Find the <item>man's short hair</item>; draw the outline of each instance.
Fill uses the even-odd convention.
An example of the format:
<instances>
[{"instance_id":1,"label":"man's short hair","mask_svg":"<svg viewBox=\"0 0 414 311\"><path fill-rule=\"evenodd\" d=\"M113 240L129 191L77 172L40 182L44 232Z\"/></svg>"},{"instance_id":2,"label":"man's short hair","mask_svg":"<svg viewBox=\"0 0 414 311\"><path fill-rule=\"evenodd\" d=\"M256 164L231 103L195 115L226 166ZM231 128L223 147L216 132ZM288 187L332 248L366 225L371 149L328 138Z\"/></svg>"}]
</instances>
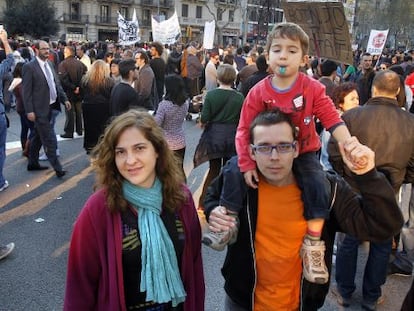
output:
<instances>
[{"instance_id":1,"label":"man's short hair","mask_svg":"<svg viewBox=\"0 0 414 311\"><path fill-rule=\"evenodd\" d=\"M297 140L298 134L298 128L294 124L288 114L284 113L278 108L274 108L274 109L262 111L256 116L250 125L249 131L250 133L250 143L254 144L254 131L255 127L260 126L269 126L285 122L291 127L294 140Z\"/></svg>"},{"instance_id":2,"label":"man's short hair","mask_svg":"<svg viewBox=\"0 0 414 311\"><path fill-rule=\"evenodd\" d=\"M75 55L75 48L72 44L72 46L68 45L63 48L68 51L72 56Z\"/></svg>"},{"instance_id":3,"label":"man's short hair","mask_svg":"<svg viewBox=\"0 0 414 311\"><path fill-rule=\"evenodd\" d=\"M379 71L375 76L373 80L372 86L376 88L379 91L386 94L391 95L397 95L401 84L399 75L393 71L389 70L384 70L386 71Z\"/></svg>"},{"instance_id":4,"label":"man's short hair","mask_svg":"<svg viewBox=\"0 0 414 311\"><path fill-rule=\"evenodd\" d=\"M333 73L336 72L338 66L336 62L329 60L325 60L321 65L321 72L322 76L329 76Z\"/></svg>"},{"instance_id":5,"label":"man's short hair","mask_svg":"<svg viewBox=\"0 0 414 311\"><path fill-rule=\"evenodd\" d=\"M120 74L123 79L128 79L129 75L129 73L131 70L135 70L135 61L132 59L126 59L119 62L119 70Z\"/></svg>"},{"instance_id":6,"label":"man's short hair","mask_svg":"<svg viewBox=\"0 0 414 311\"><path fill-rule=\"evenodd\" d=\"M264 55L260 55L256 60L256 65L258 69L258 71L264 72L267 71L268 66L266 58Z\"/></svg>"},{"instance_id":7,"label":"man's short hair","mask_svg":"<svg viewBox=\"0 0 414 311\"><path fill-rule=\"evenodd\" d=\"M149 60L149 59L148 55L146 51L142 49L143 50L138 50L135 55L138 55L140 59L144 60L145 64L148 64Z\"/></svg>"},{"instance_id":8,"label":"man's short hair","mask_svg":"<svg viewBox=\"0 0 414 311\"><path fill-rule=\"evenodd\" d=\"M161 43L157 42L153 42L151 45L151 47L154 47L160 57L162 55L164 47L163 47Z\"/></svg>"},{"instance_id":9,"label":"man's short hair","mask_svg":"<svg viewBox=\"0 0 414 311\"><path fill-rule=\"evenodd\" d=\"M309 48L309 37L305 32L298 24L292 23L287 22L285 23L279 23L274 26L267 39L266 50L268 52L270 51L270 47L274 39L279 38L287 38L293 40L299 40L301 47L303 55L307 55Z\"/></svg>"}]
</instances>

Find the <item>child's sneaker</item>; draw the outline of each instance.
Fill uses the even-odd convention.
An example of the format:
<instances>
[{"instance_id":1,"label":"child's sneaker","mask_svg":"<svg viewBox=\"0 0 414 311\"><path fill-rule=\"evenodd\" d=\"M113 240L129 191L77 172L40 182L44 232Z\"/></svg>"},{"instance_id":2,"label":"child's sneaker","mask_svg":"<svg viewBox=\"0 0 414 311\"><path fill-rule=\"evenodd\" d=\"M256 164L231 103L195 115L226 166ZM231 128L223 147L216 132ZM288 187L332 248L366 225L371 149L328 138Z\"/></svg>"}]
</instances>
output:
<instances>
[{"instance_id":1,"label":"child's sneaker","mask_svg":"<svg viewBox=\"0 0 414 311\"><path fill-rule=\"evenodd\" d=\"M320 284L324 284L328 282L329 278L329 274L326 266L324 257L325 249L325 245L324 241L320 240L315 241L305 238L302 245L301 251L301 255L303 263L303 274L306 280L310 282Z\"/></svg>"},{"instance_id":2,"label":"child's sneaker","mask_svg":"<svg viewBox=\"0 0 414 311\"><path fill-rule=\"evenodd\" d=\"M236 225L231 229L227 231L217 232L210 231L204 234L202 239L202 243L218 251L223 251L225 247L228 243L230 245L235 243L237 240L239 221L238 217L236 213L229 212L228 215L233 216L235 219Z\"/></svg>"},{"instance_id":3,"label":"child's sneaker","mask_svg":"<svg viewBox=\"0 0 414 311\"><path fill-rule=\"evenodd\" d=\"M231 238L231 232L229 229L228 231L224 231L218 232L209 231L209 232L204 234L202 239L202 243L218 251L223 251L226 246L229 242Z\"/></svg>"}]
</instances>

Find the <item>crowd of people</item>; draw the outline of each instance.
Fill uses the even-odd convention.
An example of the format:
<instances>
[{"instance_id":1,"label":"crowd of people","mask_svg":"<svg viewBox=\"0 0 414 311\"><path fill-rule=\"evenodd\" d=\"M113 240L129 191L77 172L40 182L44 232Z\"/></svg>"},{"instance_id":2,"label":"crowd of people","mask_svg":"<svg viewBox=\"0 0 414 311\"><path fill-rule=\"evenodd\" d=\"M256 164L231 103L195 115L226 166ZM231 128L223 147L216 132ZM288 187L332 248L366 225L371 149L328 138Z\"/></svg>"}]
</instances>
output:
<instances>
[{"instance_id":1,"label":"crowd of people","mask_svg":"<svg viewBox=\"0 0 414 311\"><path fill-rule=\"evenodd\" d=\"M375 310L385 299L380 289L389 274L412 276L414 252L414 188L411 194L409 219L403 219L398 199L403 184L414 183L414 102L414 52L385 52L379 56L355 50L355 64L339 64L332 60L309 56L309 37L297 24L281 22L270 32L266 46L216 48L205 52L197 42L169 46L156 42L125 47L110 43L53 42L46 39L27 42L8 40L6 29L0 30L0 86L0 193L10 185L3 175L8 113L14 106L20 117L22 155L28 158L27 171L48 170L40 161L48 160L60 180L67 174L61 163L55 128L56 117L64 108L65 122L62 139L83 138L83 147L91 159L96 175L95 193L87 200L74 226L69 253L64 310L165 310L204 311L205 288L201 251L202 242L216 250L228 249L222 270L226 295L223 305L225 311L271 310L316 310L323 306L332 278L332 257L336 258L333 292L339 305L346 307L354 303L351 296L355 290L356 255L361 241L370 241L370 250L364 274L361 307L366 310ZM186 184L184 165L186 145L183 123L201 93L203 102L198 122L203 131L193 157L194 167L208 161L209 167L199 200L196 205ZM202 236L197 211L205 212L209 230ZM0 260L9 255L16 245L11 243L0 247ZM408 296L401 310L412 310L412 297Z\"/></svg>"}]
</instances>

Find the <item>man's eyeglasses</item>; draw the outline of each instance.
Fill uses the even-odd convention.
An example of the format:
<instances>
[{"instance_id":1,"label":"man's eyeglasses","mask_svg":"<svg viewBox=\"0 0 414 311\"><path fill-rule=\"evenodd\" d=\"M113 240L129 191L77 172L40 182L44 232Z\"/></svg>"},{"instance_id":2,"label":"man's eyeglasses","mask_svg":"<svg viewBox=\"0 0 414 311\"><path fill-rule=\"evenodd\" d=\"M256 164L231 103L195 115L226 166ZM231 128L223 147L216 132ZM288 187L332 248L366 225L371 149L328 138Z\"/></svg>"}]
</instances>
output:
<instances>
[{"instance_id":1,"label":"man's eyeglasses","mask_svg":"<svg viewBox=\"0 0 414 311\"><path fill-rule=\"evenodd\" d=\"M274 149L275 150L281 154L285 153L289 153L295 150L296 148L297 142L295 141L292 143L282 143L275 145L257 145L251 144L251 147L253 151L259 154L266 155L271 155Z\"/></svg>"}]
</instances>

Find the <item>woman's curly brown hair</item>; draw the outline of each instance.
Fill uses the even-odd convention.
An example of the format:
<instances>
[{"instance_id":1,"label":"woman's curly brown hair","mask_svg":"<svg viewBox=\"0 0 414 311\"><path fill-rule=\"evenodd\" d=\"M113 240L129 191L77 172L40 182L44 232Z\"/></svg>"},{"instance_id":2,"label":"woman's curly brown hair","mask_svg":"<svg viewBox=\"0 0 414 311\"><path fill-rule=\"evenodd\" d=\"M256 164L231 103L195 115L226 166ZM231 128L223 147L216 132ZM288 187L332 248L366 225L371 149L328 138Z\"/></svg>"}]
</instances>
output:
<instances>
[{"instance_id":1,"label":"woman's curly brown hair","mask_svg":"<svg viewBox=\"0 0 414 311\"><path fill-rule=\"evenodd\" d=\"M158 155L156 166L156 175L160 180L162 184L163 200L163 206L172 212L183 203L187 198L183 186L184 181L177 161L173 153L169 148L164 136L162 129L158 126L153 117L147 111L141 111L131 110L120 115L113 119L106 129L104 134L100 141L93 151L93 163L97 176L97 180L95 188L102 188L106 189L107 203L109 210L113 212L126 210L128 203L123 197L122 184L124 179L117 169L115 162L115 148L118 142L120 135L128 128L135 127L151 142Z\"/></svg>"}]
</instances>

